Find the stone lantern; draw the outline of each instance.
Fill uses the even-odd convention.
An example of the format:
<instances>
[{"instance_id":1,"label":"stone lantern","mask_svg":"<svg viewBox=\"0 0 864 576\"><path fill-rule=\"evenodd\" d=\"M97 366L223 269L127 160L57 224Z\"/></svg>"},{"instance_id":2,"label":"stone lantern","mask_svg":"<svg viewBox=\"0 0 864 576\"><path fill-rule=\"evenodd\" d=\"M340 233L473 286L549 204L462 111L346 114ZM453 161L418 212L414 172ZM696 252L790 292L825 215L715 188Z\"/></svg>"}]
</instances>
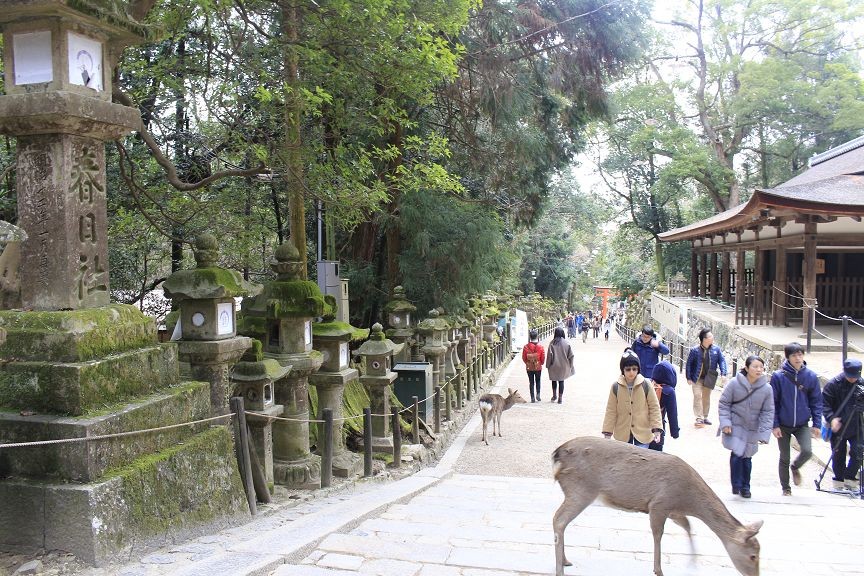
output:
<instances>
[{"instance_id":1,"label":"stone lantern","mask_svg":"<svg viewBox=\"0 0 864 576\"><path fill-rule=\"evenodd\" d=\"M320 458L310 453L309 426L308 377L319 369L323 360L322 354L312 349L312 319L323 315L328 307L316 283L303 279L302 272L305 262L301 261L298 251L288 240L276 249L271 267L277 275L276 280L266 283L261 294L248 304L244 301L242 309L244 326L243 332L253 334L263 340L264 358L271 358L292 369L286 377L275 381L275 402L284 406L284 417L291 421L276 421L273 426L274 474L276 483L294 488L320 488Z\"/></svg>"},{"instance_id":2,"label":"stone lantern","mask_svg":"<svg viewBox=\"0 0 864 576\"><path fill-rule=\"evenodd\" d=\"M252 346L247 350L231 372L231 381L235 394L244 398L244 407L249 413L246 420L250 430L252 443L259 461L263 467L267 483L274 483L273 428L273 416L282 416L284 409L283 405L276 404L273 386L274 382L282 379L291 371L291 366L283 366L274 359L263 357L261 341L252 339Z\"/></svg>"},{"instance_id":3,"label":"stone lantern","mask_svg":"<svg viewBox=\"0 0 864 576\"><path fill-rule=\"evenodd\" d=\"M109 305L104 141L118 138L141 126L139 109L111 103L112 64L125 46L141 41L145 30L135 22L104 18L78 1L73 9L66 0L20 0L5 3L0 13L0 24L4 38L5 95L0 97L0 133L17 136L17 187L19 224L31 238L22 245L21 287L21 308L37 310L68 310Z\"/></svg>"},{"instance_id":4,"label":"stone lantern","mask_svg":"<svg viewBox=\"0 0 864 576\"><path fill-rule=\"evenodd\" d=\"M359 371L349 366L350 358L349 343L358 332L366 334L365 330L359 331L349 324L335 320L333 313L336 309L336 303L332 296L324 295L331 307L325 314L322 322L313 324L313 344L322 355L323 362L318 372L309 376L309 382L317 389L318 407L318 417L320 421L323 409L328 408L332 410L333 418L333 437L334 443L332 461L333 474L340 477L349 477L359 473L362 469L362 463L359 456L349 451L345 445L343 434L342 407L345 386L359 378ZM323 434L319 433L318 438L323 440Z\"/></svg>"},{"instance_id":5,"label":"stone lantern","mask_svg":"<svg viewBox=\"0 0 864 576\"><path fill-rule=\"evenodd\" d=\"M416 311L416 307L407 300L402 286L395 286L391 300L385 305L384 310L387 316L387 323L389 327L386 333L386 337L397 343L407 344L393 362L411 362L411 351L409 347L413 342L414 333L410 326L412 313Z\"/></svg>"},{"instance_id":6,"label":"stone lantern","mask_svg":"<svg viewBox=\"0 0 864 576\"><path fill-rule=\"evenodd\" d=\"M391 391L390 386L397 377L396 373L391 370L393 356L403 348L405 344L395 344L386 338L381 324L375 323L372 327L369 339L361 345L357 352L365 358L366 374L359 378L369 393L372 413L372 445L373 451L393 452L393 442L389 427L390 415L389 399ZM394 454L394 459L400 456Z\"/></svg>"},{"instance_id":7,"label":"stone lantern","mask_svg":"<svg viewBox=\"0 0 864 576\"><path fill-rule=\"evenodd\" d=\"M21 243L28 238L26 233L21 229L5 221L0 221L0 309L12 309L20 306L20 295L19 268Z\"/></svg>"},{"instance_id":8,"label":"stone lantern","mask_svg":"<svg viewBox=\"0 0 864 576\"><path fill-rule=\"evenodd\" d=\"M218 246L216 238L210 234L201 234L195 239L194 253L197 265L195 269L178 271L167 279L163 286L166 296L171 298L179 305L181 338L178 344L179 359L189 363L193 376L198 379L209 382L211 387L211 408L214 415L228 413L228 399L231 393L228 370L251 344L250 338L236 336L235 297L259 293L262 287L246 282L238 272L221 268L216 265Z\"/></svg>"},{"instance_id":9,"label":"stone lantern","mask_svg":"<svg viewBox=\"0 0 864 576\"><path fill-rule=\"evenodd\" d=\"M434 309L429 312L429 317L420 322L417 327L418 333L424 337L424 345L421 349L425 356L427 361L431 361L433 368L433 385L437 387L443 382L443 357L448 348L445 344L446 340L446 333L448 326L445 320L439 317L438 309Z\"/></svg>"}]
</instances>

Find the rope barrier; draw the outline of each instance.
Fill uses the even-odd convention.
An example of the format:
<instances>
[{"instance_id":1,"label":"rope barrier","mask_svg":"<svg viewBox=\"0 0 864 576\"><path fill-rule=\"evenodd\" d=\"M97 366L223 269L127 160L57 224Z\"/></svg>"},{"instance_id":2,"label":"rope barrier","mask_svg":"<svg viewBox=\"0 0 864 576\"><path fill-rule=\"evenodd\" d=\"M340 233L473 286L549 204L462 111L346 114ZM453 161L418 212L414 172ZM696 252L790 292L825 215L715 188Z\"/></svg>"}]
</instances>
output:
<instances>
[{"instance_id":1,"label":"rope barrier","mask_svg":"<svg viewBox=\"0 0 864 576\"><path fill-rule=\"evenodd\" d=\"M154 428L92 436L39 441L0 444L0 449L5 448L10 448L73 443L130 436L172 429L224 419L229 419L233 417L232 413L184 423L171 425Z\"/></svg>"},{"instance_id":2,"label":"rope barrier","mask_svg":"<svg viewBox=\"0 0 864 576\"><path fill-rule=\"evenodd\" d=\"M840 343L842 344L842 341L832 338L826 335L814 327L811 327L812 331L833 342Z\"/></svg>"}]
</instances>

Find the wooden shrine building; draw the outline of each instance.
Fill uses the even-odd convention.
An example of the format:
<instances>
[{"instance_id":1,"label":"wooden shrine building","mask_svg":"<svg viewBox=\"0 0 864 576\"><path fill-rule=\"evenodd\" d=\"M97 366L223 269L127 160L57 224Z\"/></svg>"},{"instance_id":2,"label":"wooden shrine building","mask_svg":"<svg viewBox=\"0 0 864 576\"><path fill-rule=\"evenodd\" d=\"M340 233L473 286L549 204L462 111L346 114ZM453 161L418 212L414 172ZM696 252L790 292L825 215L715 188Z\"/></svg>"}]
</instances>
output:
<instances>
[{"instance_id":1,"label":"wooden shrine building","mask_svg":"<svg viewBox=\"0 0 864 576\"><path fill-rule=\"evenodd\" d=\"M661 242L689 241L692 245L690 295L734 305L736 324L788 326L799 322L806 331L811 305L820 313L817 323L844 315L859 319L864 316L864 152L864 136L811 158L805 172L772 189L756 189L748 201L709 218L660 234Z\"/></svg>"}]
</instances>

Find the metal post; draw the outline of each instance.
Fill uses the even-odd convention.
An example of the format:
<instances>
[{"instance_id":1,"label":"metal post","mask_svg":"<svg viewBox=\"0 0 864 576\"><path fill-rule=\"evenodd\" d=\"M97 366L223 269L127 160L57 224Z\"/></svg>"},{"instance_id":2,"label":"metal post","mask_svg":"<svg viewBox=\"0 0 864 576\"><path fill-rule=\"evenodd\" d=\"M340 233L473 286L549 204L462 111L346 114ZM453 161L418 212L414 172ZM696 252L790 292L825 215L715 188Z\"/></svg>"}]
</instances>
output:
<instances>
[{"instance_id":1,"label":"metal post","mask_svg":"<svg viewBox=\"0 0 864 576\"><path fill-rule=\"evenodd\" d=\"M323 426L322 442L321 481L321 487L324 488L331 486L332 476L333 452L333 412L331 408L325 408L322 410Z\"/></svg>"},{"instance_id":2,"label":"metal post","mask_svg":"<svg viewBox=\"0 0 864 576\"><path fill-rule=\"evenodd\" d=\"M452 422L452 409L451 405L452 401L452 384L453 380L452 378L445 383L445 417L448 422Z\"/></svg>"},{"instance_id":3,"label":"metal post","mask_svg":"<svg viewBox=\"0 0 864 576\"><path fill-rule=\"evenodd\" d=\"M415 445L420 443L419 428L419 400L417 396L412 396L412 441Z\"/></svg>"},{"instance_id":4,"label":"metal post","mask_svg":"<svg viewBox=\"0 0 864 576\"><path fill-rule=\"evenodd\" d=\"M399 422L399 409L394 406L391 409L391 425L393 437L393 456L392 467L397 468L401 467L401 430Z\"/></svg>"},{"instance_id":5,"label":"metal post","mask_svg":"<svg viewBox=\"0 0 864 576\"><path fill-rule=\"evenodd\" d=\"M372 476L372 425L371 408L366 406L363 410L364 420L363 437L364 435L364 477L368 477Z\"/></svg>"},{"instance_id":6,"label":"metal post","mask_svg":"<svg viewBox=\"0 0 864 576\"><path fill-rule=\"evenodd\" d=\"M807 354L811 353L811 348L812 334L814 326L815 318L815 307L808 304L808 312L809 319L807 328L806 349Z\"/></svg>"},{"instance_id":7,"label":"metal post","mask_svg":"<svg viewBox=\"0 0 864 576\"><path fill-rule=\"evenodd\" d=\"M231 410L234 414L233 422L235 434L235 443L239 445L237 452L239 458L238 463L251 515L257 515L257 510L249 450L248 434L245 416L244 402L242 397L230 397L230 404Z\"/></svg>"},{"instance_id":8,"label":"metal post","mask_svg":"<svg viewBox=\"0 0 864 576\"><path fill-rule=\"evenodd\" d=\"M842 324L842 360L844 363L847 358L848 348L848 330L849 316L845 315L841 316Z\"/></svg>"},{"instance_id":9,"label":"metal post","mask_svg":"<svg viewBox=\"0 0 864 576\"><path fill-rule=\"evenodd\" d=\"M433 429L436 434L440 433L441 416L440 411L440 406L441 386L439 385L435 387L435 391L433 399L434 428Z\"/></svg>"}]
</instances>

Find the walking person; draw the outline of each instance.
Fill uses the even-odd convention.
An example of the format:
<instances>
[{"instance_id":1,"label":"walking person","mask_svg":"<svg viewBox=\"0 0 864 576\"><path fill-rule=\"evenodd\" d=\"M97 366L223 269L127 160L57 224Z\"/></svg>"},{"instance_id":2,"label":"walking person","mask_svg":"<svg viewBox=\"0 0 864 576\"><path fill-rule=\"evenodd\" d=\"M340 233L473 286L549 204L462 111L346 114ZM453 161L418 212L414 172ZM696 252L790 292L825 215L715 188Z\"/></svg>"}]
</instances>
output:
<instances>
[{"instance_id":1,"label":"walking person","mask_svg":"<svg viewBox=\"0 0 864 576\"><path fill-rule=\"evenodd\" d=\"M783 496L791 496L790 475L791 436L795 437L800 448L799 454L791 465L791 476L796 487L802 483L800 469L812 457L811 438L819 438L822 419L823 399L818 376L806 366L804 358L804 349L801 344L794 342L784 346L784 354L786 359L781 368L772 374L770 382L773 391L774 407L774 426L772 432L777 440L780 454L779 461L779 476Z\"/></svg>"},{"instance_id":2,"label":"walking person","mask_svg":"<svg viewBox=\"0 0 864 576\"><path fill-rule=\"evenodd\" d=\"M553 392L551 401L561 404L563 399L564 381L575 373L574 360L574 355L569 342L565 337L563 328L555 328L554 336L548 347L546 357L546 366L551 383Z\"/></svg>"},{"instance_id":3,"label":"walking person","mask_svg":"<svg viewBox=\"0 0 864 576\"><path fill-rule=\"evenodd\" d=\"M654 367L653 376L654 390L657 391L657 386L661 386L661 392L658 399L661 410L662 433L659 441L650 443L649 448L658 451L662 451L665 442L668 418L668 430L671 437L675 439L679 438L680 432L678 417L676 389L677 381L677 375L675 369L670 362L663 360Z\"/></svg>"},{"instance_id":4,"label":"walking person","mask_svg":"<svg viewBox=\"0 0 864 576\"><path fill-rule=\"evenodd\" d=\"M592 322L593 337L594 339L598 338L601 324L601 319L599 315L595 315L595 316Z\"/></svg>"},{"instance_id":5,"label":"walking person","mask_svg":"<svg viewBox=\"0 0 864 576\"><path fill-rule=\"evenodd\" d=\"M855 359L846 359L843 372L826 384L823 390L823 411L824 419L831 429L832 465L834 488L858 492L859 486L856 476L861 465L861 417L858 402L864 402L864 381L861 377L862 371L862 361ZM847 442L849 449L849 459L847 465Z\"/></svg>"},{"instance_id":6,"label":"walking person","mask_svg":"<svg viewBox=\"0 0 864 576\"><path fill-rule=\"evenodd\" d=\"M702 328L698 335L700 343L689 350L686 368L686 377L693 390L693 410L695 417L695 428L701 428L712 423L708 418L710 407L710 396L719 375L727 376L727 367L725 359L719 347L714 344L714 336L710 329Z\"/></svg>"},{"instance_id":7,"label":"walking person","mask_svg":"<svg viewBox=\"0 0 864 576\"><path fill-rule=\"evenodd\" d=\"M644 325L640 334L634 341L631 348L634 353L638 356L640 363L640 370L641 375L648 379L652 378L653 370L654 366L659 362L659 355L668 355L670 352L669 347L662 343L653 328L650 324Z\"/></svg>"},{"instance_id":8,"label":"walking person","mask_svg":"<svg viewBox=\"0 0 864 576\"><path fill-rule=\"evenodd\" d=\"M582 342L586 344L587 340L588 333L590 329L590 320L586 319L582 323L581 327L582 333Z\"/></svg>"},{"instance_id":9,"label":"walking person","mask_svg":"<svg viewBox=\"0 0 864 576\"><path fill-rule=\"evenodd\" d=\"M752 464L752 457L758 450L758 444L767 444L770 438L774 419L773 391L764 372L764 362L760 357L751 355L745 360L745 367L726 384L719 400L719 429L717 434L722 436L722 445L731 451L730 458L730 474L733 494L739 494L744 498L751 498L750 483Z\"/></svg>"},{"instance_id":10,"label":"walking person","mask_svg":"<svg viewBox=\"0 0 864 576\"><path fill-rule=\"evenodd\" d=\"M640 373L640 358L628 347L619 361L620 375L617 381L613 384L609 393L602 429L602 434L606 437L633 444L646 449L652 441L659 443L662 431L659 401L652 387Z\"/></svg>"},{"instance_id":11,"label":"walking person","mask_svg":"<svg viewBox=\"0 0 864 576\"><path fill-rule=\"evenodd\" d=\"M611 319L607 318L604 324L604 337L605 341L608 341L611 327Z\"/></svg>"},{"instance_id":12,"label":"walking person","mask_svg":"<svg viewBox=\"0 0 864 576\"><path fill-rule=\"evenodd\" d=\"M525 364L529 382L529 386L531 401L533 403L540 400L540 392L541 374L545 356L545 351L538 341L539 336L536 328L529 330L529 342L522 348L522 359Z\"/></svg>"}]
</instances>

